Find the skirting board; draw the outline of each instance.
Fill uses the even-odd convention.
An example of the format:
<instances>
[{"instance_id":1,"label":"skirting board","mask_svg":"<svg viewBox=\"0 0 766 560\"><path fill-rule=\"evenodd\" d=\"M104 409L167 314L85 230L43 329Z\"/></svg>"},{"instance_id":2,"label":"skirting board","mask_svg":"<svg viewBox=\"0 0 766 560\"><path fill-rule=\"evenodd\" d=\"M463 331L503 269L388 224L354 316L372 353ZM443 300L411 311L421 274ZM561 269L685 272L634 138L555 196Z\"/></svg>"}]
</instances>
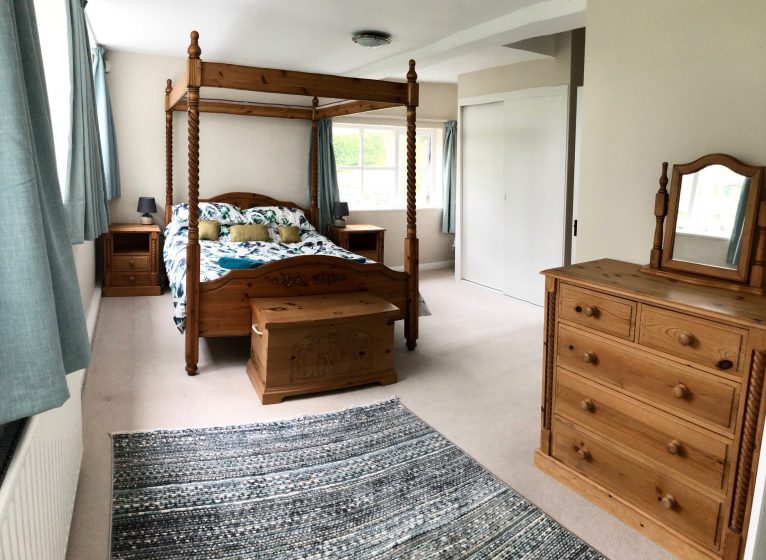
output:
<instances>
[{"instance_id":1,"label":"skirting board","mask_svg":"<svg viewBox=\"0 0 766 560\"><path fill-rule=\"evenodd\" d=\"M440 261L428 263L421 263L419 266L419 270L422 271L442 269L450 269L454 268L454 260L450 260L448 261ZM398 271L404 271L404 266L397 266L393 267L389 267L393 270Z\"/></svg>"}]
</instances>

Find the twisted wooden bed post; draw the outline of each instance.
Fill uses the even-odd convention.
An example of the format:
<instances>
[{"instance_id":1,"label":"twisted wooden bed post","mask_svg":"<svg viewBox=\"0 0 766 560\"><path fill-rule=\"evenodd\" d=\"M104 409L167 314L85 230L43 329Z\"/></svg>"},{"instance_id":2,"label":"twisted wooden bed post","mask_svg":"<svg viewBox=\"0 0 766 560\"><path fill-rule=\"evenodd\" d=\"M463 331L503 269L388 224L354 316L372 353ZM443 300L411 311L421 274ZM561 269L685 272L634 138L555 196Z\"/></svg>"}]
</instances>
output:
<instances>
[{"instance_id":1,"label":"twisted wooden bed post","mask_svg":"<svg viewBox=\"0 0 766 560\"><path fill-rule=\"evenodd\" d=\"M312 224L318 229L318 116L317 112L318 102L318 98L314 97L312 101L311 147L310 150L310 219ZM323 231L320 233L324 234L327 232Z\"/></svg>"},{"instance_id":2,"label":"twisted wooden bed post","mask_svg":"<svg viewBox=\"0 0 766 560\"><path fill-rule=\"evenodd\" d=\"M198 224L199 180L199 92L201 84L201 50L198 44L198 31L191 31L191 43L189 47L187 99L188 131L188 206L189 220L186 271L186 306L185 335L186 349L185 354L187 375L197 375L199 353L199 301L200 279L200 254Z\"/></svg>"},{"instance_id":3,"label":"twisted wooden bed post","mask_svg":"<svg viewBox=\"0 0 766 560\"><path fill-rule=\"evenodd\" d=\"M167 79L165 91L165 116L166 168L165 216L165 225L169 224L171 218L173 198L173 119L169 101L172 90L172 83L171 79Z\"/></svg>"},{"instance_id":4,"label":"twisted wooden bed post","mask_svg":"<svg viewBox=\"0 0 766 560\"><path fill-rule=\"evenodd\" d=\"M405 331L406 343L408 350L412 350L416 347L418 335L419 301L419 241L417 237L416 216L416 108L418 104L418 86L414 60L410 60L407 76L407 103L406 107L407 129L407 149L406 153L407 169L407 225L404 245L405 271L408 275L408 307L405 319Z\"/></svg>"}]
</instances>

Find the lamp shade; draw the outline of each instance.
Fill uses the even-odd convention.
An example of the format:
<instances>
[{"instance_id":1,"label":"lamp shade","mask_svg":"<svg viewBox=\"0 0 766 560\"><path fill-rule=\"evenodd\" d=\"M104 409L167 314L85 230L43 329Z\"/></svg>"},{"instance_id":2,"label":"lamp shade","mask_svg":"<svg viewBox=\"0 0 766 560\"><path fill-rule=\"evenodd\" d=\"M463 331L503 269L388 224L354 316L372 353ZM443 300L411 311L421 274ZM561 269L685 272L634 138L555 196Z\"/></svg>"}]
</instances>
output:
<instances>
[{"instance_id":1,"label":"lamp shade","mask_svg":"<svg viewBox=\"0 0 766 560\"><path fill-rule=\"evenodd\" d=\"M145 214L149 214L156 213L157 211L156 203L154 197L140 197L138 203L137 211Z\"/></svg>"},{"instance_id":2,"label":"lamp shade","mask_svg":"<svg viewBox=\"0 0 766 560\"><path fill-rule=\"evenodd\" d=\"M338 218L347 216L350 214L349 207L347 202L335 202L333 205L333 213L334 217L338 217Z\"/></svg>"}]
</instances>

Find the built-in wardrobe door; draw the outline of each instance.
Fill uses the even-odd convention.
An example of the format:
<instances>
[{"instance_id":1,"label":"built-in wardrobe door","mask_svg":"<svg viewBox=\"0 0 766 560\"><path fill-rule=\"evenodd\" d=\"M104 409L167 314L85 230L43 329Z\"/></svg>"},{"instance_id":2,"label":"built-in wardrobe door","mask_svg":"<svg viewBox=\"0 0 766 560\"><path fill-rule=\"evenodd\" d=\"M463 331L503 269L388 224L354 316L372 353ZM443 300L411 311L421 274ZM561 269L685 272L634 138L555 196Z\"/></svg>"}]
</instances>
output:
<instances>
[{"instance_id":1,"label":"built-in wardrobe door","mask_svg":"<svg viewBox=\"0 0 766 560\"><path fill-rule=\"evenodd\" d=\"M467 106L462 109L461 117L462 211L461 245L462 249L462 279L501 291L503 284L502 247L499 242L503 235L504 161L505 127L503 122L504 105L501 101Z\"/></svg>"},{"instance_id":2,"label":"built-in wardrobe door","mask_svg":"<svg viewBox=\"0 0 766 560\"><path fill-rule=\"evenodd\" d=\"M568 93L566 87L526 89L509 98L504 102L505 148L505 186L503 232L503 293L542 306L545 292L544 285L545 279L538 271L564 265L565 237L568 233L565 223L566 198Z\"/></svg>"},{"instance_id":3,"label":"built-in wardrobe door","mask_svg":"<svg viewBox=\"0 0 766 560\"><path fill-rule=\"evenodd\" d=\"M540 270L563 265L566 229L568 86L557 86L525 90L461 100L461 233L458 262L461 278L501 291L513 297L541 305L545 290Z\"/></svg>"}]
</instances>

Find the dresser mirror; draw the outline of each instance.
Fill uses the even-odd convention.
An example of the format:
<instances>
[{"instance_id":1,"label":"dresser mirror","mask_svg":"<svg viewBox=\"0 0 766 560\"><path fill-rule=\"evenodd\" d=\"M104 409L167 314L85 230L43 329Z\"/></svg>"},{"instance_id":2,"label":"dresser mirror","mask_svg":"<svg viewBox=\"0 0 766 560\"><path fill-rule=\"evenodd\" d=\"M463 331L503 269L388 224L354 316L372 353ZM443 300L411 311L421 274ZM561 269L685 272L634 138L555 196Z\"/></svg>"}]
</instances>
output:
<instances>
[{"instance_id":1,"label":"dresser mirror","mask_svg":"<svg viewBox=\"0 0 766 560\"><path fill-rule=\"evenodd\" d=\"M763 291L763 272L766 253L766 205L762 202L764 167L747 165L731 156L720 154L710 154L689 163L674 165L668 192L667 163L664 163L660 186L655 203L656 231L648 272L663 272L668 276L675 276L682 280L704 284L717 284L734 289L745 289L749 291Z\"/></svg>"}]
</instances>

